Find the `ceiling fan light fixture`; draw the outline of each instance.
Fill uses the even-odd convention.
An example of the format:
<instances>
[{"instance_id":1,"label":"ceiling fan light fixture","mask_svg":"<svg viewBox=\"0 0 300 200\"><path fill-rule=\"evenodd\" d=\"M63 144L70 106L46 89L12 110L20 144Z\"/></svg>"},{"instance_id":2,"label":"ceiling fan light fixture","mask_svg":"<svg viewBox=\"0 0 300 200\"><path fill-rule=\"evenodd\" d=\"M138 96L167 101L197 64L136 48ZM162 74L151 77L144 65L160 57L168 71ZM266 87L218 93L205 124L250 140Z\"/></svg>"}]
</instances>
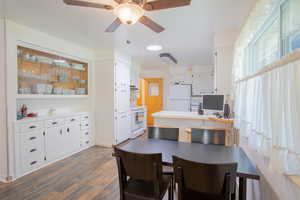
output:
<instances>
[{"instance_id":1,"label":"ceiling fan light fixture","mask_svg":"<svg viewBox=\"0 0 300 200\"><path fill-rule=\"evenodd\" d=\"M114 9L114 14L120 19L122 23L127 24L135 24L143 15L144 17L144 9L139 6L138 4L128 2L126 3L121 4Z\"/></svg>"}]
</instances>

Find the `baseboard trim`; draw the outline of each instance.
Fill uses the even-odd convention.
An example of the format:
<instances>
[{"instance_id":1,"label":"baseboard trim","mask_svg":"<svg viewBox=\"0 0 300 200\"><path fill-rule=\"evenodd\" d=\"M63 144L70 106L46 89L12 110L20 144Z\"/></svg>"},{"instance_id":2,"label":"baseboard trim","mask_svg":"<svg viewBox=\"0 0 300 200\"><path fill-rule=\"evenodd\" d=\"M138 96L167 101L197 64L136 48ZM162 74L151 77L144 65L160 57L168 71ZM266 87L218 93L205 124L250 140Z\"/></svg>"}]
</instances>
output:
<instances>
[{"instance_id":1,"label":"baseboard trim","mask_svg":"<svg viewBox=\"0 0 300 200\"><path fill-rule=\"evenodd\" d=\"M8 183L12 181L12 177L8 177L3 175L0 175L0 182L3 183Z\"/></svg>"}]
</instances>

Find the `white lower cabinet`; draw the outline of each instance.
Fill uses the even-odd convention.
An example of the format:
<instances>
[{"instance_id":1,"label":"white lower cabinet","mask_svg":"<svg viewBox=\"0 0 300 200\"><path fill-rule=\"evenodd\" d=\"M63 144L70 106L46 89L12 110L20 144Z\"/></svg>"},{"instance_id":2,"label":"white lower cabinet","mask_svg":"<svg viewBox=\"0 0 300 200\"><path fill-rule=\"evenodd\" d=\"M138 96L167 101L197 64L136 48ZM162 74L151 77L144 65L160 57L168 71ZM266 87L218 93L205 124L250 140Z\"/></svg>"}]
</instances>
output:
<instances>
[{"instance_id":1,"label":"white lower cabinet","mask_svg":"<svg viewBox=\"0 0 300 200\"><path fill-rule=\"evenodd\" d=\"M15 127L16 131L16 148L17 178L44 166L50 163L61 159L86 148L90 146L91 144L90 124L88 119L88 115L80 115L63 118L49 119L43 121L17 122Z\"/></svg>"},{"instance_id":2,"label":"white lower cabinet","mask_svg":"<svg viewBox=\"0 0 300 200\"><path fill-rule=\"evenodd\" d=\"M21 162L20 162L22 170L24 173L40 166L44 163L45 159L44 154L44 142L43 131L39 130L37 131L29 132L25 134L20 135L20 152Z\"/></svg>"},{"instance_id":3,"label":"white lower cabinet","mask_svg":"<svg viewBox=\"0 0 300 200\"><path fill-rule=\"evenodd\" d=\"M123 113L117 114L116 121L116 144L117 144L121 143L130 138L131 132L131 113L129 112L125 112Z\"/></svg>"},{"instance_id":4,"label":"white lower cabinet","mask_svg":"<svg viewBox=\"0 0 300 200\"><path fill-rule=\"evenodd\" d=\"M66 145L64 145L65 141L66 141L64 137L65 137L65 133L63 133L63 131L62 127L50 127L52 128L47 128L45 131L45 147L46 157L47 161L52 161L56 160L60 157L64 155L66 151Z\"/></svg>"}]
</instances>

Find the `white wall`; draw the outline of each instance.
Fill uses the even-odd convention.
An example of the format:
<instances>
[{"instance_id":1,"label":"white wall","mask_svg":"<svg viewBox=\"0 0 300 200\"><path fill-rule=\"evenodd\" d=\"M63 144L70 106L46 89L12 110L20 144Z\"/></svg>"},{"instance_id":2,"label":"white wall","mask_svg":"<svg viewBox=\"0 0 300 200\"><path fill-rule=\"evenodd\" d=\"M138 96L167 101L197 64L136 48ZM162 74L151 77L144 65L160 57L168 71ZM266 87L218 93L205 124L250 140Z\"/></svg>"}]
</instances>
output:
<instances>
[{"instance_id":1,"label":"white wall","mask_svg":"<svg viewBox=\"0 0 300 200\"><path fill-rule=\"evenodd\" d=\"M13 129L13 123L16 119L16 112L17 104L27 103L34 109L43 109L52 108L56 106L61 107L65 105L74 111L80 110L81 111L90 111L92 120L94 114L92 97L93 87L92 80L93 82L93 64L94 52L77 44L68 42L59 38L54 37L36 30L18 24L12 21L6 20L6 26L7 56L6 54L7 62L7 102L9 102L7 106L8 134L9 144L9 174L13 176L15 171L14 166ZM40 100L16 100L17 94L17 45L19 44L31 48L35 48L35 49L50 53L62 55L69 58L87 62L89 63L89 98L81 99L74 99L70 100L66 99L55 100L51 99ZM92 133L94 133L94 126L92 121Z\"/></svg>"},{"instance_id":2,"label":"white wall","mask_svg":"<svg viewBox=\"0 0 300 200\"><path fill-rule=\"evenodd\" d=\"M143 78L162 78L163 80L164 88L163 86L164 91L163 102L163 109L166 110L171 110L170 106L168 104L168 100L170 92L169 89L170 84L174 84L174 82L180 82L186 84L192 84L192 73L197 71L198 72L203 72L212 71L213 66L196 66L190 67L176 66L170 66L169 68L159 69L154 69L152 70L148 69L146 70L142 68L141 70L140 77Z\"/></svg>"},{"instance_id":3,"label":"white wall","mask_svg":"<svg viewBox=\"0 0 300 200\"><path fill-rule=\"evenodd\" d=\"M215 34L214 43L214 50L216 54L217 52L217 58L215 61L215 65L216 86L217 92L218 94L231 95L232 89L232 77L233 57L234 43L237 35L237 31L227 31L218 33Z\"/></svg>"},{"instance_id":4,"label":"white wall","mask_svg":"<svg viewBox=\"0 0 300 200\"><path fill-rule=\"evenodd\" d=\"M115 130L114 121L114 66L114 62L112 58L105 60L95 60L95 74L97 74L97 78L95 80L95 123L97 132L96 137L96 145L111 147L114 137L114 128Z\"/></svg>"},{"instance_id":5,"label":"white wall","mask_svg":"<svg viewBox=\"0 0 300 200\"><path fill-rule=\"evenodd\" d=\"M6 74L5 52L5 30L4 22L5 24L4 17L4 9L3 1L0 0L0 96L3 98L0 98L0 181L5 181L6 178L8 174L7 167L7 147L6 143L7 139L6 115L6 99L2 97L6 97L6 78L5 74Z\"/></svg>"}]
</instances>

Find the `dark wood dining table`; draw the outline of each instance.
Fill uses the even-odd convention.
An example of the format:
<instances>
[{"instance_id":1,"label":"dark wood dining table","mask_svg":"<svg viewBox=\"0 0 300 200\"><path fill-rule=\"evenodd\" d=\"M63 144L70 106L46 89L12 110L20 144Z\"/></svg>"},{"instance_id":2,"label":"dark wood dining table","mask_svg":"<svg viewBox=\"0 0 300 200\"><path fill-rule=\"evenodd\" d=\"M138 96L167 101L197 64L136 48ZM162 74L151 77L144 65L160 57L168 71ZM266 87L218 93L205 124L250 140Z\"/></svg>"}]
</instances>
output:
<instances>
[{"instance_id":1,"label":"dark wood dining table","mask_svg":"<svg viewBox=\"0 0 300 200\"><path fill-rule=\"evenodd\" d=\"M182 158L193 161L197 162L206 163L227 163L236 162L238 165L237 172L237 176L239 179L239 200L246 200L247 190L247 179L252 179L259 180L260 176L257 170L242 148L238 147L229 147L217 145L209 145L194 143L189 143L155 139L151 139L140 138L133 140L126 144L119 147L120 149L131 152L138 153L162 153L162 160L164 165L172 166L172 156L175 155Z\"/></svg>"}]
</instances>

